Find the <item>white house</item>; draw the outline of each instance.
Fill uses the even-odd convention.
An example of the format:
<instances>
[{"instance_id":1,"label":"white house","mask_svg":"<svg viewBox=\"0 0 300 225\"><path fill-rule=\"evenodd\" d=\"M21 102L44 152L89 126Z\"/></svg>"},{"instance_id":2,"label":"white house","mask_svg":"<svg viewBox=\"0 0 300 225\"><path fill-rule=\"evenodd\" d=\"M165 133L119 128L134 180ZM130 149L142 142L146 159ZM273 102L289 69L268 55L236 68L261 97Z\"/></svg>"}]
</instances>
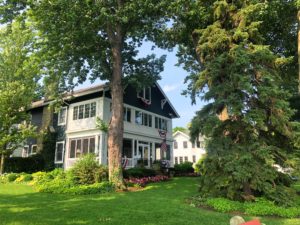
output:
<instances>
[{"instance_id":1,"label":"white house","mask_svg":"<svg viewBox=\"0 0 300 225\"><path fill-rule=\"evenodd\" d=\"M204 142L204 138L201 136L199 136L198 140L192 143L190 140L190 137L188 132L176 131L173 135L174 142L173 143L173 163L176 164L180 164L187 161L191 162L194 164L201 158L202 158L204 154L206 154Z\"/></svg>"}]
</instances>

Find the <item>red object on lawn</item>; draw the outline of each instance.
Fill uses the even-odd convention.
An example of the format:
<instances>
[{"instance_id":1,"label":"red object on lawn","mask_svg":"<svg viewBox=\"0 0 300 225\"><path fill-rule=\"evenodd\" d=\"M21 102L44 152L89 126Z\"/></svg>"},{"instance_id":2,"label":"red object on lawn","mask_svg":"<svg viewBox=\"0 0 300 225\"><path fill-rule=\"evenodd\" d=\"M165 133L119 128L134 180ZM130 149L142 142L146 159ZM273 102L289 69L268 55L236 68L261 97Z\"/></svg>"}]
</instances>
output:
<instances>
[{"instance_id":1,"label":"red object on lawn","mask_svg":"<svg viewBox=\"0 0 300 225\"><path fill-rule=\"evenodd\" d=\"M249 221L245 223L241 224L242 225L261 225L260 221L258 220L251 220L253 221Z\"/></svg>"}]
</instances>

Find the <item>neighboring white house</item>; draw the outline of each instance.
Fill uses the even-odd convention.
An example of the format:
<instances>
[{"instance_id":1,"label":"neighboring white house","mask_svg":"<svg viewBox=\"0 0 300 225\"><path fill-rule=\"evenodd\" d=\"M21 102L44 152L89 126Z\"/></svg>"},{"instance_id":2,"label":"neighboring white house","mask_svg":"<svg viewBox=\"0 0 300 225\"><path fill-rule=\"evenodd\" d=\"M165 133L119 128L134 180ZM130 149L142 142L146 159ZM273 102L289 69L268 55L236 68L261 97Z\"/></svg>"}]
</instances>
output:
<instances>
[{"instance_id":1,"label":"neighboring white house","mask_svg":"<svg viewBox=\"0 0 300 225\"><path fill-rule=\"evenodd\" d=\"M173 135L174 142L173 143L173 163L176 164L180 164L187 161L192 162L194 165L200 158L204 157L202 156L207 152L205 151L204 138L201 136L199 136L198 140L193 143L190 141L190 137L188 133L189 132L176 131Z\"/></svg>"}]
</instances>

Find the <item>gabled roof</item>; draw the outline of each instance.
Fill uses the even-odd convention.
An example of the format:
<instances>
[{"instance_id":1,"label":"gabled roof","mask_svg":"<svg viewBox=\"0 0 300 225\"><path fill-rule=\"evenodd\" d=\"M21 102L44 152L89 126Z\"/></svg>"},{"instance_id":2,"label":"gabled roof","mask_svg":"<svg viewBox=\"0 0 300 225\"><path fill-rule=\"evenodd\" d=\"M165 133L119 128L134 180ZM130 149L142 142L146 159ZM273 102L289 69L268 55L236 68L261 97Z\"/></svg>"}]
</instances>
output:
<instances>
[{"instance_id":1,"label":"gabled roof","mask_svg":"<svg viewBox=\"0 0 300 225\"><path fill-rule=\"evenodd\" d=\"M180 118L179 114L178 113L167 96L166 95L164 91L162 89L158 83L159 82L155 82L155 84L156 84L158 88L161 92L165 98L172 109L175 113L176 114L175 118Z\"/></svg>"},{"instance_id":2,"label":"gabled roof","mask_svg":"<svg viewBox=\"0 0 300 225\"><path fill-rule=\"evenodd\" d=\"M109 86L106 82L106 84L102 84L88 87L76 90L71 92L65 93L63 99L65 100L69 100L73 98L77 98L79 97L88 95L102 91L107 88L109 88ZM172 110L172 111L176 114L171 117L175 118L179 118L180 117L178 113L175 109L171 102L166 95L160 86L156 81L155 84L158 88L158 89L167 101L167 102ZM42 107L54 102L54 100L45 100L43 99L32 103L31 109Z\"/></svg>"},{"instance_id":3,"label":"gabled roof","mask_svg":"<svg viewBox=\"0 0 300 225\"><path fill-rule=\"evenodd\" d=\"M99 84L101 85L97 85L90 87L84 88L69 92L65 92L67 93L63 94L63 98L64 100L68 100L75 97L79 97L87 95L101 91L106 87L108 87L108 85L106 84ZM54 102L54 100L48 100L42 99L32 103L31 108L31 109L36 108L37 108L48 105Z\"/></svg>"},{"instance_id":4,"label":"gabled roof","mask_svg":"<svg viewBox=\"0 0 300 225\"><path fill-rule=\"evenodd\" d=\"M173 133L173 137L174 137L180 134L188 138L190 138L188 131L184 132L180 131L175 131L177 132Z\"/></svg>"}]
</instances>

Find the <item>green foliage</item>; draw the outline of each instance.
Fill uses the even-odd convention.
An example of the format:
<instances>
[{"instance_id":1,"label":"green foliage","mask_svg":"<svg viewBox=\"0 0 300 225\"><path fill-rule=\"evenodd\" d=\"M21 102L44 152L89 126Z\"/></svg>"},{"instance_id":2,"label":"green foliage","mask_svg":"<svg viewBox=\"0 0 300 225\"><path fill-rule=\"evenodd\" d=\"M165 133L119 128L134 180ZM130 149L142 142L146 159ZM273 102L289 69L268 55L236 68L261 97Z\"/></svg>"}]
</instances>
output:
<instances>
[{"instance_id":1,"label":"green foliage","mask_svg":"<svg viewBox=\"0 0 300 225\"><path fill-rule=\"evenodd\" d=\"M251 1L246 2L238 1L218 1L188 1L189 9L183 11L178 10L179 16L175 18L174 35L181 43L178 53L179 61L190 74L186 79L189 84L186 94L190 95L193 103L198 96L209 103L196 114L191 124L190 131L193 140L201 134L208 139L206 147L207 156L201 165L200 192L211 197L224 197L236 200L251 200L255 196L264 196L278 204L285 202L290 204L286 197L289 190L278 176L273 164L286 164L289 155L295 151L295 129L290 120L293 114L288 101L296 86L294 81L296 76L293 72L293 58L295 45L291 42L287 43L281 42L290 36L289 40L293 40L295 35L294 22L296 17L291 20L294 9L291 1L273 1L269 2ZM285 14L285 3L290 14L283 19L284 25L275 26L268 21L278 21L278 16ZM292 88L285 87L293 84ZM191 21L198 21L198 24ZM282 30L278 31L279 26Z\"/></svg>"},{"instance_id":2,"label":"green foliage","mask_svg":"<svg viewBox=\"0 0 300 225\"><path fill-rule=\"evenodd\" d=\"M72 174L74 178L76 183L81 184L91 184L98 183L104 181L108 179L108 171L106 167L102 165L99 165L97 161L96 160L95 155L91 154L87 154L78 160L73 166L70 170L71 175Z\"/></svg>"},{"instance_id":3,"label":"green foliage","mask_svg":"<svg viewBox=\"0 0 300 225\"><path fill-rule=\"evenodd\" d=\"M258 198L253 202L244 202L234 201L224 198L208 198L208 199L197 196L190 199L191 204L202 207L210 207L217 211L222 212L238 212L245 213L252 216L276 216L288 218L294 218L300 216L300 206L291 207L287 207L279 206L268 200L264 198Z\"/></svg>"},{"instance_id":4,"label":"green foliage","mask_svg":"<svg viewBox=\"0 0 300 225\"><path fill-rule=\"evenodd\" d=\"M222 212L226 212L237 211L241 209L242 207L242 203L233 201L223 198L211 198L206 201L206 204L216 210Z\"/></svg>"},{"instance_id":5,"label":"green foliage","mask_svg":"<svg viewBox=\"0 0 300 225\"><path fill-rule=\"evenodd\" d=\"M175 175L185 175L189 173L194 173L193 163L191 162L185 161L187 162L184 162L180 164L176 164L174 167Z\"/></svg>"},{"instance_id":6,"label":"green foliage","mask_svg":"<svg viewBox=\"0 0 300 225\"><path fill-rule=\"evenodd\" d=\"M255 203L245 203L244 206L245 213L252 215L263 216L269 215L270 216L274 215L277 216L290 218L297 217L300 215L300 207L294 207L286 208L278 206L277 207L274 203L263 198L259 198L261 199L257 199Z\"/></svg>"},{"instance_id":7,"label":"green foliage","mask_svg":"<svg viewBox=\"0 0 300 225\"><path fill-rule=\"evenodd\" d=\"M36 58L35 50L33 44L32 44L36 34L27 23L22 23L15 21L9 25L1 26L0 33L0 116L0 153L4 156L10 155L13 151L19 147L26 138L35 134L35 128L30 124L25 122L29 119L26 110L31 106L31 102L35 93L35 89L37 85L39 77L37 75L40 69L39 64L39 58ZM3 168L1 164L0 173L3 173Z\"/></svg>"},{"instance_id":8,"label":"green foliage","mask_svg":"<svg viewBox=\"0 0 300 225\"><path fill-rule=\"evenodd\" d=\"M105 181L100 183L96 183L87 185L80 185L72 186L72 183L68 184L69 183L64 183L65 181L58 180L54 180L54 181L47 184L47 186L43 186L38 189L41 192L51 193L60 194L82 195L98 194L112 192L115 190L113 185L109 182Z\"/></svg>"},{"instance_id":9,"label":"green foliage","mask_svg":"<svg viewBox=\"0 0 300 225\"><path fill-rule=\"evenodd\" d=\"M55 155L55 150L57 133L55 132L53 132L53 133L48 130L43 134L43 147L40 153L42 156L44 160L45 164L44 168L46 171L50 171L54 169L55 165L54 163Z\"/></svg>"},{"instance_id":10,"label":"green foliage","mask_svg":"<svg viewBox=\"0 0 300 225\"><path fill-rule=\"evenodd\" d=\"M8 172L20 173L24 172L25 173L32 173L38 171L44 170L45 164L43 157L39 154L37 154L26 158L20 157L15 157L7 158L6 161L4 169L5 172L10 173Z\"/></svg>"},{"instance_id":11,"label":"green foliage","mask_svg":"<svg viewBox=\"0 0 300 225\"><path fill-rule=\"evenodd\" d=\"M109 128L108 124L103 120L101 118L97 117L96 120L96 127L102 131L106 133L108 132L108 128Z\"/></svg>"},{"instance_id":12,"label":"green foliage","mask_svg":"<svg viewBox=\"0 0 300 225\"><path fill-rule=\"evenodd\" d=\"M200 175L202 174L202 169L204 161L206 157L206 154L204 155L199 159L195 165L195 172Z\"/></svg>"},{"instance_id":13,"label":"green foliage","mask_svg":"<svg viewBox=\"0 0 300 225\"><path fill-rule=\"evenodd\" d=\"M21 173L17 179L15 179L15 182L19 183L28 182L32 180L33 178L31 174L25 174Z\"/></svg>"},{"instance_id":14,"label":"green foliage","mask_svg":"<svg viewBox=\"0 0 300 225\"><path fill-rule=\"evenodd\" d=\"M10 173L6 175L6 178L8 182L14 182L19 176L19 174L15 173Z\"/></svg>"},{"instance_id":15,"label":"green foliage","mask_svg":"<svg viewBox=\"0 0 300 225\"><path fill-rule=\"evenodd\" d=\"M135 167L137 168L131 168L123 171L123 174L124 178L138 178L149 177L157 175L155 170L151 169L143 168Z\"/></svg>"},{"instance_id":16,"label":"green foliage","mask_svg":"<svg viewBox=\"0 0 300 225\"><path fill-rule=\"evenodd\" d=\"M173 128L172 132L174 133L178 131L184 132L185 130L186 132L186 128L182 127L177 127Z\"/></svg>"},{"instance_id":17,"label":"green foliage","mask_svg":"<svg viewBox=\"0 0 300 225\"><path fill-rule=\"evenodd\" d=\"M107 178L107 170L100 166L94 167L93 166L93 170L89 170L80 163L74 171L72 170L65 172L61 169L56 169L50 172L39 172L32 174L33 180L31 184L35 186L38 191L41 192L61 194L72 194L76 195L93 194L97 194L101 193L110 192L114 190L114 186L110 183L103 180ZM88 170L93 175L87 174L89 177L90 175L89 179L83 179L82 177ZM85 162L89 161L92 162L93 157L85 157ZM87 183L92 181L93 178L94 183ZM86 182L84 185L83 182ZM84 173L80 172L84 171Z\"/></svg>"}]
</instances>

